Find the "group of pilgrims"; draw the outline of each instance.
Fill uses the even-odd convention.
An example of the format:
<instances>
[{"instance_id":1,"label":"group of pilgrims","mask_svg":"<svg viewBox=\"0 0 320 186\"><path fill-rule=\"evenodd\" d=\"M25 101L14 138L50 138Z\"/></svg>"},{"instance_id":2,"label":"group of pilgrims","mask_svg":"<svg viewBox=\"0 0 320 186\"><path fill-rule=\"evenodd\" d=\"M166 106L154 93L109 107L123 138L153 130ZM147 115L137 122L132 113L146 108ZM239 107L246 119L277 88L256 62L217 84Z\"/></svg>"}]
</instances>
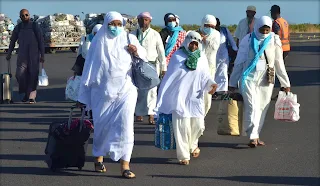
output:
<instances>
[{"instance_id":1,"label":"group of pilgrims","mask_svg":"<svg viewBox=\"0 0 320 186\"><path fill-rule=\"evenodd\" d=\"M152 125L159 114L172 114L172 123L176 145L177 160L182 165L189 165L191 157L196 158L201 154L198 142L205 129L205 118L211 107L212 96L239 91L243 97L244 106L243 123L246 133L250 140L248 146L253 147L266 145L258 138L270 103L274 85L267 82L267 66L274 67L277 76L285 92L290 91L290 83L284 64L280 37L271 31L272 25L272 19L266 15L256 19L251 32L250 31L238 42L238 46L230 32L226 27L221 27L219 19L212 15L205 15L198 30L186 32L179 24L180 18L172 13L167 13L164 17L165 26L160 33L150 27L152 17L149 12L143 12L138 15L139 28L129 34L130 44L128 44L127 33L124 28L125 20L119 12L111 11L106 14L103 25L96 25L91 33L82 39L77 55L85 59L83 64L75 64L73 69L77 75L82 75L78 97L78 106L91 111L95 129L94 132L92 153L95 158L94 168L98 172L106 172L107 168L103 163L104 156L109 155L113 161L120 161L122 177L129 178L136 178L129 165L134 145L134 122L142 122L144 116L148 116L148 123ZM160 86L148 90L138 90L133 83L131 71L132 60L131 54L153 65L161 79ZM229 45L236 55L231 76L228 72L230 59ZM266 55L268 61L266 65Z\"/></svg>"}]
</instances>

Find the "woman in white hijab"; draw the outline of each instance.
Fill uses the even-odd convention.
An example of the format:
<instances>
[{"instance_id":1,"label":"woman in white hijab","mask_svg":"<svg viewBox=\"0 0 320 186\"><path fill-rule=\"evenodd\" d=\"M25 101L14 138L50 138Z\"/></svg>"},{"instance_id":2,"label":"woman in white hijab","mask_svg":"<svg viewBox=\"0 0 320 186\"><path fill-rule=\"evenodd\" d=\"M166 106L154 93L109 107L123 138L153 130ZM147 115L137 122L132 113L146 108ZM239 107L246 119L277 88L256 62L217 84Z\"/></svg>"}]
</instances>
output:
<instances>
[{"instance_id":1,"label":"woman in white hijab","mask_svg":"<svg viewBox=\"0 0 320 186\"><path fill-rule=\"evenodd\" d=\"M161 83L158 96L157 106L155 110L158 115L162 113L167 114L172 114L172 122L176 144L177 158L181 164L188 165L190 160L190 152L196 158L200 155L200 150L198 147L198 138L202 135L205 128L204 123L204 116L205 116L203 99L205 94L213 94L217 86L210 75L208 61L205 55L201 50L202 46L200 34L194 31L189 31L180 49L175 52L171 58L167 71Z\"/></svg>"},{"instance_id":2,"label":"woman in white hijab","mask_svg":"<svg viewBox=\"0 0 320 186\"><path fill-rule=\"evenodd\" d=\"M240 90L244 100L244 117L243 122L244 130L250 138L249 146L253 148L257 146L265 146L264 142L260 140L260 132L264 123L265 118L269 106L274 85L274 70L280 82L282 87L286 87L284 91L289 92L290 90L290 82L283 61L281 43L279 36L271 32L272 24L271 18L267 16L263 16L256 22L253 33L246 36L242 39L240 44L239 49L235 63L234 69L231 75L229 85L229 90L234 91L240 84Z\"/></svg>"},{"instance_id":3,"label":"woman in white hijab","mask_svg":"<svg viewBox=\"0 0 320 186\"><path fill-rule=\"evenodd\" d=\"M110 12L105 15L104 23L100 30L94 38L87 54L82 78L80 87L79 102L86 105L86 108L92 109L94 126L95 128L93 140L93 154L96 158L95 163L95 170L99 172L105 172L107 168L102 164L104 155L109 155L114 162L120 159L122 176L129 178L135 178L134 173L130 169L129 165L134 143L134 114L137 98L137 89L133 84L131 77L131 65L132 61L130 53L137 56L146 61L146 51L139 43L136 37L130 34L129 36L131 44L128 46L127 34L124 30L123 23L123 18L121 14L117 12Z\"/></svg>"},{"instance_id":4,"label":"woman in white hijab","mask_svg":"<svg viewBox=\"0 0 320 186\"><path fill-rule=\"evenodd\" d=\"M210 73L211 78L213 79L215 78L216 68L216 60L217 52L219 48L220 44L220 32L218 32L215 28L215 27L217 23L216 18L212 15L206 15L202 20L201 28L199 29L199 33L201 34L203 41L203 49L208 60ZM210 94L206 94L204 99L205 105L205 114L206 116L209 111L211 106L212 95Z\"/></svg>"}]
</instances>

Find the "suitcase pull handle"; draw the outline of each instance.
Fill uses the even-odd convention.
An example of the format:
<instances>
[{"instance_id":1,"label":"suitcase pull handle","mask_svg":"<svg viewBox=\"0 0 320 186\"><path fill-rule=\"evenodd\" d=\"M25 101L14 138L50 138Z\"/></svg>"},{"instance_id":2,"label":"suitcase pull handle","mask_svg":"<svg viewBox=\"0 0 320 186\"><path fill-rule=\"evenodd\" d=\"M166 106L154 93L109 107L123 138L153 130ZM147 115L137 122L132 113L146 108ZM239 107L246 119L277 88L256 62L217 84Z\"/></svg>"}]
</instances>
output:
<instances>
[{"instance_id":1,"label":"suitcase pull handle","mask_svg":"<svg viewBox=\"0 0 320 186\"><path fill-rule=\"evenodd\" d=\"M85 107L83 107L81 116L80 121L79 132L81 132L84 124L85 111ZM68 130L70 130L72 119L73 113L73 111L75 108L79 108L75 106L73 106L70 108L70 112L68 122Z\"/></svg>"}]
</instances>

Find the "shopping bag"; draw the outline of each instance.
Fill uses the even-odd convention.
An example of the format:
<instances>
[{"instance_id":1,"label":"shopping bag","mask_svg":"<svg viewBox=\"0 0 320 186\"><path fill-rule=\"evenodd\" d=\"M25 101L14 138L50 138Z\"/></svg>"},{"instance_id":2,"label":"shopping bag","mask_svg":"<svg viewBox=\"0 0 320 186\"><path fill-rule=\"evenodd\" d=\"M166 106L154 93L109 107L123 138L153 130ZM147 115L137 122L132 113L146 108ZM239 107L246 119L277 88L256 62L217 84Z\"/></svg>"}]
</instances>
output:
<instances>
[{"instance_id":1,"label":"shopping bag","mask_svg":"<svg viewBox=\"0 0 320 186\"><path fill-rule=\"evenodd\" d=\"M159 148L163 150L169 150L176 149L176 146L174 134L172 123L172 114L164 114L160 113L158 117L156 122L155 133L155 147Z\"/></svg>"},{"instance_id":2,"label":"shopping bag","mask_svg":"<svg viewBox=\"0 0 320 186\"><path fill-rule=\"evenodd\" d=\"M41 75L39 76L38 77L38 85L40 86L44 86L44 87L49 85L48 78L47 74L46 73L44 68L42 67L41 71Z\"/></svg>"},{"instance_id":3,"label":"shopping bag","mask_svg":"<svg viewBox=\"0 0 320 186\"><path fill-rule=\"evenodd\" d=\"M290 92L286 93L282 91L280 91L278 95L278 97L275 107L274 119L277 120L288 122L295 122L299 120L300 118L299 112L300 106L300 105L301 104L297 103L297 95Z\"/></svg>"},{"instance_id":4,"label":"shopping bag","mask_svg":"<svg viewBox=\"0 0 320 186\"><path fill-rule=\"evenodd\" d=\"M68 100L77 101L78 99L78 93L80 88L81 76L73 76L68 79L65 91L65 99Z\"/></svg>"},{"instance_id":5,"label":"shopping bag","mask_svg":"<svg viewBox=\"0 0 320 186\"><path fill-rule=\"evenodd\" d=\"M218 122L217 120L218 126L217 131L218 135L225 135L238 136L242 135L242 125L243 109L243 105L242 96L239 94L228 94L220 101L218 113Z\"/></svg>"}]
</instances>

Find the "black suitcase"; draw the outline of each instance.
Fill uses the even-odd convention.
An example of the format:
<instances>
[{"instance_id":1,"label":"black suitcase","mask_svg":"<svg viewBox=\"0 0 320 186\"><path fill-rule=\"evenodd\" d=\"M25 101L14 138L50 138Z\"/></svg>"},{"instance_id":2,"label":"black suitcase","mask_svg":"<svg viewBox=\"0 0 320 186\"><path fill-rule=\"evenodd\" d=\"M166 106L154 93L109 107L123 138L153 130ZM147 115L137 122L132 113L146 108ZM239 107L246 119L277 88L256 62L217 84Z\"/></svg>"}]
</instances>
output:
<instances>
[{"instance_id":1,"label":"black suitcase","mask_svg":"<svg viewBox=\"0 0 320 186\"><path fill-rule=\"evenodd\" d=\"M8 104L13 103L12 98L12 80L11 67L10 60L8 60L8 69L7 73L3 73L0 75L0 79L1 83L0 90L1 97L0 102L2 104Z\"/></svg>"},{"instance_id":2,"label":"black suitcase","mask_svg":"<svg viewBox=\"0 0 320 186\"><path fill-rule=\"evenodd\" d=\"M93 124L88 120L84 120L84 109L82 112L81 118L73 120L72 119L73 110L77 107L72 107L70 113L68 122L56 123L52 123L49 128L48 140L45 151L46 157L46 162L48 166L52 171L56 171L58 169L72 167L76 167L80 170L84 167L87 147L89 138L93 130Z\"/></svg>"}]
</instances>

